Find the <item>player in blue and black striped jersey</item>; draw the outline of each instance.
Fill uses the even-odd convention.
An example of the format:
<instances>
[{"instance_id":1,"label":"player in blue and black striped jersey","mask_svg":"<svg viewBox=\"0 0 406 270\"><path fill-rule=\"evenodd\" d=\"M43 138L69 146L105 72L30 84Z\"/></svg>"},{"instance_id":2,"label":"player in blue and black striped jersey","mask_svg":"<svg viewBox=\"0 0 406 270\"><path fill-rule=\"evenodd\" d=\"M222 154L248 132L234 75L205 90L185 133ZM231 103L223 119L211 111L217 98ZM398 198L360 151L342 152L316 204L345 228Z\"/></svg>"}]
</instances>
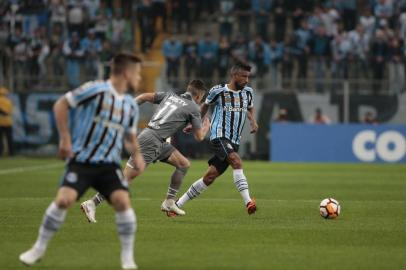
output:
<instances>
[{"instance_id":1,"label":"player in blue and black striped jersey","mask_svg":"<svg viewBox=\"0 0 406 270\"><path fill-rule=\"evenodd\" d=\"M231 78L228 84L224 84L213 87L210 91L201 109L202 118L207 113L209 106L213 106L213 112L211 120L210 135L210 141L211 147L215 155L208 161L209 167L204 176L191 185L188 191L180 197L176 204L181 208L188 201L196 197L208 188L215 180L219 176L227 169L230 164L233 169L233 174L234 182L244 201L248 214L253 214L256 210L256 201L249 196L248 184L242 168L242 161L237 152L239 147L241 135L247 116L251 126L251 133L255 133L259 127L254 117L253 94L253 89L247 86L249 79L251 68L249 65L238 63L231 68L230 72Z\"/></svg>"},{"instance_id":2,"label":"player in blue and black striped jersey","mask_svg":"<svg viewBox=\"0 0 406 270\"><path fill-rule=\"evenodd\" d=\"M62 182L55 199L46 210L37 240L32 248L20 255L20 261L27 265L35 264L44 255L50 239L63 223L68 209L79 199L88 188L93 187L109 200L116 212L116 220L121 246L121 264L123 269L137 269L133 256L133 245L136 226L136 217L131 205L128 189L128 184L120 168L123 138L126 142L127 150L133 154L134 166L141 171L145 168L145 163L140 153L136 135L136 128L138 120L138 105L131 96L126 94L128 89L137 89L141 79L141 59L134 55L121 53L115 56L112 61L110 80L104 81L95 81L87 83L61 97L54 105L54 112L59 135L59 153L61 157L68 160Z\"/></svg>"}]
</instances>

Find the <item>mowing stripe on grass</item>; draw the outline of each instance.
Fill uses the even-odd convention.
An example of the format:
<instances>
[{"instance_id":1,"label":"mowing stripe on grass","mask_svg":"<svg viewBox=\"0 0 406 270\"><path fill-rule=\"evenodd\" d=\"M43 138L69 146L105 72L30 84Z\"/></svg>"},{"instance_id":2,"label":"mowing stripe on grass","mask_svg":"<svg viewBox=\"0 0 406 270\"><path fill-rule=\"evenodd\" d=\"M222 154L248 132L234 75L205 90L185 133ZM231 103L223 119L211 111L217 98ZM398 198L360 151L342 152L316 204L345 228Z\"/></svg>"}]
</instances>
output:
<instances>
[{"instance_id":1,"label":"mowing stripe on grass","mask_svg":"<svg viewBox=\"0 0 406 270\"><path fill-rule=\"evenodd\" d=\"M55 168L64 166L64 164L62 163L52 163L54 164L43 165L29 166L23 167L19 167L8 169L0 170L0 175L4 175L17 173L21 173L26 172L39 170L44 169Z\"/></svg>"}]
</instances>

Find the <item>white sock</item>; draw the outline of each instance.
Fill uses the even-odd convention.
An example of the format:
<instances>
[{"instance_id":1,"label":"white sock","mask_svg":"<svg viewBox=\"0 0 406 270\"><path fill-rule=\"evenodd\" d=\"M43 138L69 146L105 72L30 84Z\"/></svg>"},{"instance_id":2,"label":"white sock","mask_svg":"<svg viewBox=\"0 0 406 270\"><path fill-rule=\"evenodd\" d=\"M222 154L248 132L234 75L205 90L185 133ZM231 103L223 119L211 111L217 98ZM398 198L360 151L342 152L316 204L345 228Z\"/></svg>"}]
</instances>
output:
<instances>
[{"instance_id":1,"label":"white sock","mask_svg":"<svg viewBox=\"0 0 406 270\"><path fill-rule=\"evenodd\" d=\"M47 209L44 215L42 223L39 230L39 234L37 239L33 247L40 250L45 250L47 247L49 241L63 223L65 219L67 211L66 209L62 209L57 206L55 202L52 202Z\"/></svg>"},{"instance_id":2,"label":"white sock","mask_svg":"<svg viewBox=\"0 0 406 270\"><path fill-rule=\"evenodd\" d=\"M182 207L186 202L195 198L198 196L208 188L208 186L203 182L203 178L200 178L200 179L193 183L188 190L188 191L183 194L179 199L176 204L179 206L177 207Z\"/></svg>"},{"instance_id":3,"label":"white sock","mask_svg":"<svg viewBox=\"0 0 406 270\"><path fill-rule=\"evenodd\" d=\"M134 241L136 229L136 216L133 209L130 208L122 212L116 212L115 218L121 245L121 257L127 259L133 260Z\"/></svg>"},{"instance_id":4,"label":"white sock","mask_svg":"<svg viewBox=\"0 0 406 270\"><path fill-rule=\"evenodd\" d=\"M234 182L244 201L245 205L247 205L251 200L249 193L248 184L245 176L243 172L243 169L234 169L233 172L233 176Z\"/></svg>"}]
</instances>

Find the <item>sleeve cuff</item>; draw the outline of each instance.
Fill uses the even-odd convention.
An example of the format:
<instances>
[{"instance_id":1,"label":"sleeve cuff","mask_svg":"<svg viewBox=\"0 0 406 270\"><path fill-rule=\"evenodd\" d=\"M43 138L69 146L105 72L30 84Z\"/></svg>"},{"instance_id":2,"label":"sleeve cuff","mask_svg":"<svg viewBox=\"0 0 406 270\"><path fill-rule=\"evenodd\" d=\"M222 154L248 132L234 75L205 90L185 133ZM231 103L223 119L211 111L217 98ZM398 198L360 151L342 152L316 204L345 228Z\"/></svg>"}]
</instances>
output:
<instances>
[{"instance_id":1,"label":"sleeve cuff","mask_svg":"<svg viewBox=\"0 0 406 270\"><path fill-rule=\"evenodd\" d=\"M76 107L77 105L77 104L74 99L72 92L71 91L65 94L65 98L66 98L70 107Z\"/></svg>"}]
</instances>

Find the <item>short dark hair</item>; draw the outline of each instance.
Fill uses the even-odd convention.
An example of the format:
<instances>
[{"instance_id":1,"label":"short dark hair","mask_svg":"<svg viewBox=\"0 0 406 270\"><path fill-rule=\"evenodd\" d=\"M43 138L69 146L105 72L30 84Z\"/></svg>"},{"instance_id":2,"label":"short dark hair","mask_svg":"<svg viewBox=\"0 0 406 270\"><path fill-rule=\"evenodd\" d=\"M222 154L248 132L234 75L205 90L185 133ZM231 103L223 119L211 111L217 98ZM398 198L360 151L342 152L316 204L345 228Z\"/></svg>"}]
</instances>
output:
<instances>
[{"instance_id":1,"label":"short dark hair","mask_svg":"<svg viewBox=\"0 0 406 270\"><path fill-rule=\"evenodd\" d=\"M250 72L251 70L251 66L247 64L240 62L235 63L232 67L231 66L230 73L231 75L236 73L242 71L242 70Z\"/></svg>"},{"instance_id":2,"label":"short dark hair","mask_svg":"<svg viewBox=\"0 0 406 270\"><path fill-rule=\"evenodd\" d=\"M116 75L122 74L126 68L127 69L130 65L134 64L137 64L142 62L141 58L131 53L117 53L113 58L111 62L111 74Z\"/></svg>"},{"instance_id":3,"label":"short dark hair","mask_svg":"<svg viewBox=\"0 0 406 270\"><path fill-rule=\"evenodd\" d=\"M187 92L189 92L194 96L201 94L205 94L207 90L205 86L203 81L196 79L191 81L190 81L187 87Z\"/></svg>"}]
</instances>

